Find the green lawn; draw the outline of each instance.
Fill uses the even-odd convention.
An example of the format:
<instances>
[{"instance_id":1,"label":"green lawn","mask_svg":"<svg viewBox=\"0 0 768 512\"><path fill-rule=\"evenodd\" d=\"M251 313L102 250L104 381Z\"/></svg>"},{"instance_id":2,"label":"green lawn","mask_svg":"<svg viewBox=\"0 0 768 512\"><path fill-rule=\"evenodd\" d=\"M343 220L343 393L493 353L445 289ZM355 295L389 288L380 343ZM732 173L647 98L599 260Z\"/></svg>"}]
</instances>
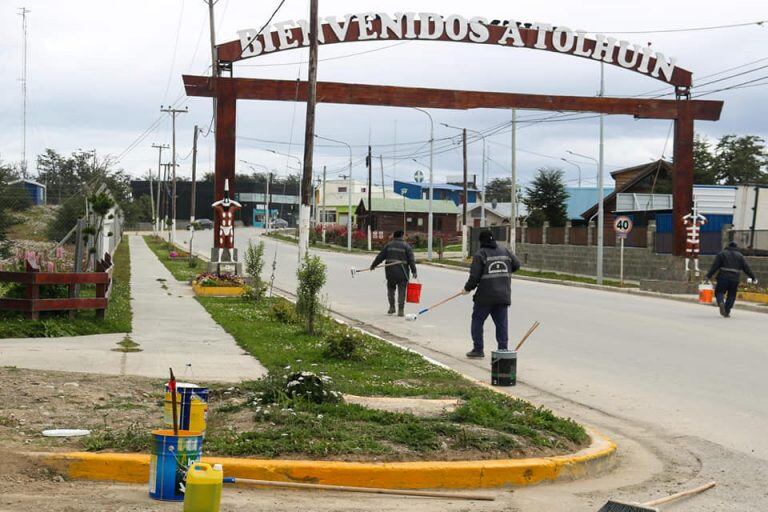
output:
<instances>
[{"instance_id":1,"label":"green lawn","mask_svg":"<svg viewBox=\"0 0 768 512\"><path fill-rule=\"evenodd\" d=\"M174 276L178 280L188 282L202 272L206 270L205 262L195 255L193 266L191 267L187 258L170 260L169 253L176 249L172 248L168 242L157 236L148 235L143 237L149 247Z\"/></svg>"},{"instance_id":2,"label":"green lawn","mask_svg":"<svg viewBox=\"0 0 768 512\"><path fill-rule=\"evenodd\" d=\"M207 454L266 457L304 457L352 460L375 458L379 460L410 460L460 458L484 459L565 453L581 448L588 440L585 430L573 421L556 417L550 411L477 385L455 372L433 364L414 352L410 352L368 335L359 335L360 345L352 359L338 359L328 355L325 335L308 335L299 321L292 317L280 319L274 310L280 306L291 313L293 305L278 297L256 302L242 298L201 297L197 299L220 325L233 336L242 348L257 358L269 371L269 378L242 383L233 387L219 387L213 392L206 443ZM307 400L288 398L285 394L286 377L297 372L309 372L331 380L325 384L327 390L363 396L458 398L461 404L455 411L430 417L376 410L342 402L315 403ZM121 433L110 432L108 440L100 437L94 449L118 449L135 435L127 430ZM325 317L320 323L321 330L327 334L339 326ZM163 263L171 270L175 262L163 259Z\"/></svg>"},{"instance_id":3,"label":"green lawn","mask_svg":"<svg viewBox=\"0 0 768 512\"><path fill-rule=\"evenodd\" d=\"M128 241L124 240L118 247L114 255L113 286L105 320L98 320L93 310L78 311L74 319L70 319L66 312L41 313L41 320L30 320L20 313L10 312L0 312L0 338L33 337L54 337L126 332L131 332L132 313L130 301L130 254ZM91 286L83 286L81 293L83 297L94 296L96 290Z\"/></svg>"}]
</instances>

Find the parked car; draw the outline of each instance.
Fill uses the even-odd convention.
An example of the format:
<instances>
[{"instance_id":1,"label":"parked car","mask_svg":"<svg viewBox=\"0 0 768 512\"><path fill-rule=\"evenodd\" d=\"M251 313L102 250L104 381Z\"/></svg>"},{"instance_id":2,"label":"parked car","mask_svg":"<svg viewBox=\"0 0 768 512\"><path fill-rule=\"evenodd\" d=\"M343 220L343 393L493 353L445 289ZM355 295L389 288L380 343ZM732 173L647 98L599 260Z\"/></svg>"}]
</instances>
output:
<instances>
[{"instance_id":1,"label":"parked car","mask_svg":"<svg viewBox=\"0 0 768 512\"><path fill-rule=\"evenodd\" d=\"M269 226L273 229L284 229L289 227L289 226L288 222L283 219L278 218L271 221L271 226Z\"/></svg>"},{"instance_id":2,"label":"parked car","mask_svg":"<svg viewBox=\"0 0 768 512\"><path fill-rule=\"evenodd\" d=\"M214 223L209 219L197 219L195 222L195 229L198 230L213 229Z\"/></svg>"}]
</instances>

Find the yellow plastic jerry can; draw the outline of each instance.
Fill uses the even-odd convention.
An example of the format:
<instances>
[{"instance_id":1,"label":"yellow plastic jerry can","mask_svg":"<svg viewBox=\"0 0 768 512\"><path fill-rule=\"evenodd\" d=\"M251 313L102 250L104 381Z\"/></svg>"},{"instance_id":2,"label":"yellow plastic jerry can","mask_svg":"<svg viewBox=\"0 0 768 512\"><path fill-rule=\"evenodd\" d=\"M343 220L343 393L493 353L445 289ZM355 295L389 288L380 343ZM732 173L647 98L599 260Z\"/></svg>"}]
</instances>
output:
<instances>
[{"instance_id":1,"label":"yellow plastic jerry can","mask_svg":"<svg viewBox=\"0 0 768 512\"><path fill-rule=\"evenodd\" d=\"M209 463L195 462L187 473L183 512L219 512L223 481L223 472L221 464L217 464L212 467Z\"/></svg>"}]
</instances>

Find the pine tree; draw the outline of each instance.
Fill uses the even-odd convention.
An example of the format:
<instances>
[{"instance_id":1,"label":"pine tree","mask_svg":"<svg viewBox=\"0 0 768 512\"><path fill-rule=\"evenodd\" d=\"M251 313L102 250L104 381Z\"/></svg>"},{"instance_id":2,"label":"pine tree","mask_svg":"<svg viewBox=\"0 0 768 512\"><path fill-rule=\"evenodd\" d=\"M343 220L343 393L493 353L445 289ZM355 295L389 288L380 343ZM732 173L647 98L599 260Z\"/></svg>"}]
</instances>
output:
<instances>
[{"instance_id":1,"label":"pine tree","mask_svg":"<svg viewBox=\"0 0 768 512\"><path fill-rule=\"evenodd\" d=\"M540 168L530 187L526 187L526 196L524 200L529 212L528 224L535 226L541 225L544 221L548 221L551 226L563 226L567 220L567 210L566 203L568 196L563 180L563 170L555 168Z\"/></svg>"}]
</instances>

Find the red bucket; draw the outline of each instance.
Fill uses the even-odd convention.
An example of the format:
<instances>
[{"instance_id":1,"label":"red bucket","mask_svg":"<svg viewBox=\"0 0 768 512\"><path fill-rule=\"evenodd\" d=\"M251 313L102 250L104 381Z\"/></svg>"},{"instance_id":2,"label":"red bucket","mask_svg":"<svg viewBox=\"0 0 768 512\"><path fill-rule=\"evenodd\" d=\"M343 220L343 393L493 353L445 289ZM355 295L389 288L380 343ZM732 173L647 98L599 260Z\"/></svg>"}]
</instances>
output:
<instances>
[{"instance_id":1,"label":"red bucket","mask_svg":"<svg viewBox=\"0 0 768 512\"><path fill-rule=\"evenodd\" d=\"M407 286L406 301L409 303L420 303L420 298L422 286L420 283L408 282Z\"/></svg>"}]
</instances>

